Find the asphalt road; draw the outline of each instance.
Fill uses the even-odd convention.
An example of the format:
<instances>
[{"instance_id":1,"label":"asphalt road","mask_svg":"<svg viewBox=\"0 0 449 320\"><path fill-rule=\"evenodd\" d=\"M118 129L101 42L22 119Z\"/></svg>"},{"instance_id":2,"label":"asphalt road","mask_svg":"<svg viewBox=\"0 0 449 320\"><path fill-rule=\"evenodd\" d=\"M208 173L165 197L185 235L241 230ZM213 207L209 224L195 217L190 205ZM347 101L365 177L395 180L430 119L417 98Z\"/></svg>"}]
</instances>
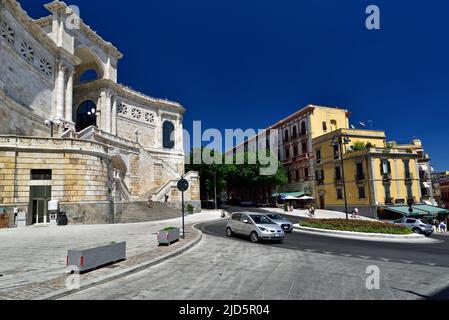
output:
<instances>
[{"instance_id":1,"label":"asphalt road","mask_svg":"<svg viewBox=\"0 0 449 320\"><path fill-rule=\"evenodd\" d=\"M298 232L294 232L291 234L287 234L283 244L265 243L260 244L264 245L303 251L310 253L318 253L328 255L348 257L369 260L401 263L407 265L419 265L443 267L449 267L449 238L442 236L433 235L433 238L442 241L439 243L423 244L409 244L355 240L314 235ZM225 232L226 222L216 222L198 226L202 231L210 235L221 237L226 237ZM300 219L294 217L283 215L296 224ZM237 241L250 241L243 237L233 238ZM256 208L249 211L257 212Z\"/></svg>"}]
</instances>

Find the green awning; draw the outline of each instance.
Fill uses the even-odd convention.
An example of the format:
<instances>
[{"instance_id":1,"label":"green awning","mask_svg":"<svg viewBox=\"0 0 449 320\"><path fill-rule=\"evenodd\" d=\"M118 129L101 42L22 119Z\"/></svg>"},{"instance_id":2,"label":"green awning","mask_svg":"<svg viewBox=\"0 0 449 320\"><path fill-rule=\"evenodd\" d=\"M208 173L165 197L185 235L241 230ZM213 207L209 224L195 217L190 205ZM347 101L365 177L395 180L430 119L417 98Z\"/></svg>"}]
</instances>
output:
<instances>
[{"instance_id":1,"label":"green awning","mask_svg":"<svg viewBox=\"0 0 449 320\"><path fill-rule=\"evenodd\" d=\"M441 208L428 205L416 205L413 207L415 207L420 210L425 211L431 214L440 215L449 215L449 210L448 210Z\"/></svg>"},{"instance_id":2,"label":"green awning","mask_svg":"<svg viewBox=\"0 0 449 320\"><path fill-rule=\"evenodd\" d=\"M303 197L305 194L305 192L291 192L287 193L276 193L272 194L272 197L280 197L278 196L288 197L290 196L298 198Z\"/></svg>"},{"instance_id":3,"label":"green awning","mask_svg":"<svg viewBox=\"0 0 449 320\"><path fill-rule=\"evenodd\" d=\"M426 211L421 210L417 208L414 205L413 210L413 212L410 212L408 206L388 206L390 207L385 207L385 209L391 211L402 214L403 215L407 217L418 216L422 216L430 214Z\"/></svg>"}]
</instances>

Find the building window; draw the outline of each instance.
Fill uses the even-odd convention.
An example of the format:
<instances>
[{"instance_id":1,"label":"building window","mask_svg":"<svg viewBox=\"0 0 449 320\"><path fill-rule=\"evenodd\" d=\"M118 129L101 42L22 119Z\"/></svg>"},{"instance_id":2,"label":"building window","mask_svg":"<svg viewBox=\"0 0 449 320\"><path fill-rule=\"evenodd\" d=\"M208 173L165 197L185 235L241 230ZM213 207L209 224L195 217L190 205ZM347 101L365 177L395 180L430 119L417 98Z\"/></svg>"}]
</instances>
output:
<instances>
[{"instance_id":1,"label":"building window","mask_svg":"<svg viewBox=\"0 0 449 320\"><path fill-rule=\"evenodd\" d=\"M41 60L40 58L40 68L41 72L45 73L47 76L51 77L52 75L53 70L52 66L49 62L42 58Z\"/></svg>"},{"instance_id":2,"label":"building window","mask_svg":"<svg viewBox=\"0 0 449 320\"><path fill-rule=\"evenodd\" d=\"M299 156L298 155L298 146L295 145L293 148L294 156L295 157Z\"/></svg>"},{"instance_id":3,"label":"building window","mask_svg":"<svg viewBox=\"0 0 449 320\"><path fill-rule=\"evenodd\" d=\"M322 160L321 150L316 150L316 160L317 164L320 164Z\"/></svg>"},{"instance_id":4,"label":"building window","mask_svg":"<svg viewBox=\"0 0 449 320\"><path fill-rule=\"evenodd\" d=\"M343 200L343 190L341 189L337 189L337 199L339 200Z\"/></svg>"},{"instance_id":5,"label":"building window","mask_svg":"<svg viewBox=\"0 0 449 320\"><path fill-rule=\"evenodd\" d=\"M334 145L333 148L334 156L334 160L336 160L340 159L340 153L339 146L338 145Z\"/></svg>"},{"instance_id":6,"label":"building window","mask_svg":"<svg viewBox=\"0 0 449 320\"><path fill-rule=\"evenodd\" d=\"M307 123L303 122L301 124L301 134L304 135L302 136L307 135L307 129L306 124Z\"/></svg>"},{"instance_id":7,"label":"building window","mask_svg":"<svg viewBox=\"0 0 449 320\"><path fill-rule=\"evenodd\" d=\"M296 124L293 128L293 133L292 138L295 139L296 139L298 135L297 130Z\"/></svg>"},{"instance_id":8,"label":"building window","mask_svg":"<svg viewBox=\"0 0 449 320\"><path fill-rule=\"evenodd\" d=\"M308 154L308 150L307 143L303 143L302 146L302 150L304 155Z\"/></svg>"},{"instance_id":9,"label":"building window","mask_svg":"<svg viewBox=\"0 0 449 320\"><path fill-rule=\"evenodd\" d=\"M327 123L325 122L323 122L323 132L327 132Z\"/></svg>"},{"instance_id":10,"label":"building window","mask_svg":"<svg viewBox=\"0 0 449 320\"><path fill-rule=\"evenodd\" d=\"M288 142L289 140L289 132L290 131L286 130L284 132L284 142Z\"/></svg>"},{"instance_id":11,"label":"building window","mask_svg":"<svg viewBox=\"0 0 449 320\"><path fill-rule=\"evenodd\" d=\"M341 169L340 167L336 167L335 170L335 175L336 181L340 181L342 180Z\"/></svg>"},{"instance_id":12,"label":"building window","mask_svg":"<svg viewBox=\"0 0 449 320\"><path fill-rule=\"evenodd\" d=\"M359 199L366 199L366 196L365 187L359 187Z\"/></svg>"},{"instance_id":13,"label":"building window","mask_svg":"<svg viewBox=\"0 0 449 320\"><path fill-rule=\"evenodd\" d=\"M357 181L364 180L365 180L365 177L363 167L363 163L357 163L356 166L356 175Z\"/></svg>"},{"instance_id":14,"label":"building window","mask_svg":"<svg viewBox=\"0 0 449 320\"><path fill-rule=\"evenodd\" d=\"M172 149L175 147L174 136L175 129L174 125L170 122L169 121L165 121L163 125L163 148L166 149Z\"/></svg>"},{"instance_id":15,"label":"building window","mask_svg":"<svg viewBox=\"0 0 449 320\"><path fill-rule=\"evenodd\" d=\"M300 171L298 170L296 170L296 181L300 181Z\"/></svg>"},{"instance_id":16,"label":"building window","mask_svg":"<svg viewBox=\"0 0 449 320\"><path fill-rule=\"evenodd\" d=\"M405 179L411 179L410 165L410 161L408 160L404 160L405 175Z\"/></svg>"},{"instance_id":17,"label":"building window","mask_svg":"<svg viewBox=\"0 0 449 320\"><path fill-rule=\"evenodd\" d=\"M384 184L385 194L385 204L392 204L393 202L393 200L391 196L391 186L388 184Z\"/></svg>"},{"instance_id":18,"label":"building window","mask_svg":"<svg viewBox=\"0 0 449 320\"><path fill-rule=\"evenodd\" d=\"M286 160L290 159L290 148L286 148L285 151L285 156Z\"/></svg>"},{"instance_id":19,"label":"building window","mask_svg":"<svg viewBox=\"0 0 449 320\"><path fill-rule=\"evenodd\" d=\"M337 130L337 121L335 120L331 120L331 131L333 132Z\"/></svg>"},{"instance_id":20,"label":"building window","mask_svg":"<svg viewBox=\"0 0 449 320\"><path fill-rule=\"evenodd\" d=\"M325 178L324 174L324 170L317 170L316 173L316 178L318 185L324 185L324 178Z\"/></svg>"},{"instance_id":21,"label":"building window","mask_svg":"<svg viewBox=\"0 0 449 320\"><path fill-rule=\"evenodd\" d=\"M34 60L34 49L25 42L22 42L21 45L20 51L23 57L29 61L29 62L33 62Z\"/></svg>"},{"instance_id":22,"label":"building window","mask_svg":"<svg viewBox=\"0 0 449 320\"><path fill-rule=\"evenodd\" d=\"M310 179L309 178L309 168L305 168L304 171L304 175L306 180Z\"/></svg>"},{"instance_id":23,"label":"building window","mask_svg":"<svg viewBox=\"0 0 449 320\"><path fill-rule=\"evenodd\" d=\"M1 35L10 45L14 44L15 38L15 34L14 32L9 25L5 22L2 25L1 31Z\"/></svg>"},{"instance_id":24,"label":"building window","mask_svg":"<svg viewBox=\"0 0 449 320\"><path fill-rule=\"evenodd\" d=\"M31 169L31 180L52 180L52 170L33 169L32 171Z\"/></svg>"},{"instance_id":25,"label":"building window","mask_svg":"<svg viewBox=\"0 0 449 320\"><path fill-rule=\"evenodd\" d=\"M406 185L407 191L407 196L408 198L406 199L413 199L413 193L412 184L408 184Z\"/></svg>"}]
</instances>

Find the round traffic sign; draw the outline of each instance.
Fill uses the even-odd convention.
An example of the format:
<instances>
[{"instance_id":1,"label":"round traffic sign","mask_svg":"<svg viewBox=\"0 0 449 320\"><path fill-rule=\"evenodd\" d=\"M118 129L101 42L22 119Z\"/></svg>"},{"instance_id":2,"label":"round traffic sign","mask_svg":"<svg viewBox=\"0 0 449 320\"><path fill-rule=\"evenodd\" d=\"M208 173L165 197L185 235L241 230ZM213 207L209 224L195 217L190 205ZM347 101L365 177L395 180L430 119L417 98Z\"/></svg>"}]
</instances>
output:
<instances>
[{"instance_id":1,"label":"round traffic sign","mask_svg":"<svg viewBox=\"0 0 449 320\"><path fill-rule=\"evenodd\" d=\"M187 180L183 179L182 179L178 182L177 186L180 191L183 192L187 191L189 188L189 182Z\"/></svg>"}]
</instances>

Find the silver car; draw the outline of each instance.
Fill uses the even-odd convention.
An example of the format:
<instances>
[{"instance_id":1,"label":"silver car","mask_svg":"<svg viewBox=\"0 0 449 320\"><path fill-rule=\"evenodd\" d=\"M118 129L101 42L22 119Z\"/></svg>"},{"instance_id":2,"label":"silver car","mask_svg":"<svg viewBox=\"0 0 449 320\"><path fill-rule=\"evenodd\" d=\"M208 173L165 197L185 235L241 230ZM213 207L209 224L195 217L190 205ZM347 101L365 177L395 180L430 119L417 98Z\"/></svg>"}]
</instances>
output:
<instances>
[{"instance_id":1,"label":"silver car","mask_svg":"<svg viewBox=\"0 0 449 320\"><path fill-rule=\"evenodd\" d=\"M285 236L284 232L280 226L265 215L254 213L233 213L226 226L226 236L231 237L235 234L250 237L251 241L255 243L259 242L261 240L267 240L281 242L283 241Z\"/></svg>"},{"instance_id":2,"label":"silver car","mask_svg":"<svg viewBox=\"0 0 449 320\"><path fill-rule=\"evenodd\" d=\"M277 214L267 214L267 216L281 227L284 231L284 232L289 233L293 232L293 223L288 220Z\"/></svg>"},{"instance_id":3,"label":"silver car","mask_svg":"<svg viewBox=\"0 0 449 320\"><path fill-rule=\"evenodd\" d=\"M422 221L417 219L409 218L404 218L393 222L395 223L394 224L406 227L411 229L413 232L425 235L426 237L430 237L433 233L433 227L430 225L426 224Z\"/></svg>"}]
</instances>

